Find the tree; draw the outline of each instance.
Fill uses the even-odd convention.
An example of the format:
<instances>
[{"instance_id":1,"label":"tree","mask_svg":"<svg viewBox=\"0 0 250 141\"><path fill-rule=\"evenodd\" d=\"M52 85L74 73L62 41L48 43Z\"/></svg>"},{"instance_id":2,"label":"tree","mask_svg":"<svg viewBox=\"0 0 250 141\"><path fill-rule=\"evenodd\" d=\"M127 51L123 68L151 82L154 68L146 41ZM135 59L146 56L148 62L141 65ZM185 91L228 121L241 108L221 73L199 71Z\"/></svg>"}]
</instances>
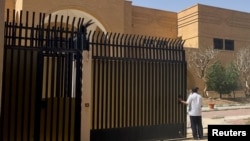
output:
<instances>
[{"instance_id":1,"label":"tree","mask_svg":"<svg viewBox=\"0 0 250 141\"><path fill-rule=\"evenodd\" d=\"M218 55L218 51L213 49L213 47L207 47L205 48L200 48L193 50L188 50L187 53L188 64L189 68L190 68L195 71L195 73L204 83L203 95L205 95L207 90L206 79L206 72L209 66L214 63L216 56Z\"/></svg>"},{"instance_id":2,"label":"tree","mask_svg":"<svg viewBox=\"0 0 250 141\"><path fill-rule=\"evenodd\" d=\"M231 92L229 93L233 92L234 96L235 99L235 97L234 91L238 88L239 88L239 81L240 77L239 79L240 74L238 69L235 64L236 63L231 62L226 68L226 73L225 71L226 77L227 86L226 90L227 89Z\"/></svg>"},{"instance_id":3,"label":"tree","mask_svg":"<svg viewBox=\"0 0 250 141\"><path fill-rule=\"evenodd\" d=\"M233 63L231 63L225 67L218 61L215 62L215 63L208 68L207 74L206 76L207 80L206 84L207 84L209 90L213 90L219 93L220 94L220 98L222 98L222 94L229 94L239 87L238 86L239 73L236 67Z\"/></svg>"},{"instance_id":4,"label":"tree","mask_svg":"<svg viewBox=\"0 0 250 141\"><path fill-rule=\"evenodd\" d=\"M240 50L239 50L236 55L236 59L235 62L236 66L240 73L241 83L242 83L244 87L244 91L246 96L250 96L249 80L250 76L250 58L249 60L250 53L250 49L248 48L244 48Z\"/></svg>"}]
</instances>

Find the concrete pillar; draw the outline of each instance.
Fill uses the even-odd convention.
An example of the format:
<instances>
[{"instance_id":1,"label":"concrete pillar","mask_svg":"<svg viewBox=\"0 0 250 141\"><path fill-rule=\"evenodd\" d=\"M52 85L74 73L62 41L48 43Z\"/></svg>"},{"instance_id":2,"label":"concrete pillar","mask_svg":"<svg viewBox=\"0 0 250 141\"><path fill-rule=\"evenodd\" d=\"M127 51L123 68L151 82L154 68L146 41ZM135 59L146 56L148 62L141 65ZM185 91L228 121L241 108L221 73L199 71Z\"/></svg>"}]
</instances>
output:
<instances>
[{"instance_id":1,"label":"concrete pillar","mask_svg":"<svg viewBox=\"0 0 250 141\"><path fill-rule=\"evenodd\" d=\"M82 101L81 118L81 141L90 141L90 134L92 119L92 107L92 78L92 55L91 51L84 51L82 55L83 55L83 61L82 59L83 64L83 68L82 83Z\"/></svg>"},{"instance_id":2,"label":"concrete pillar","mask_svg":"<svg viewBox=\"0 0 250 141\"><path fill-rule=\"evenodd\" d=\"M1 112L2 98L1 100L2 96L2 80L3 64L3 60L4 44L4 21L5 5L5 0L0 0L0 114L1 116Z\"/></svg>"}]
</instances>

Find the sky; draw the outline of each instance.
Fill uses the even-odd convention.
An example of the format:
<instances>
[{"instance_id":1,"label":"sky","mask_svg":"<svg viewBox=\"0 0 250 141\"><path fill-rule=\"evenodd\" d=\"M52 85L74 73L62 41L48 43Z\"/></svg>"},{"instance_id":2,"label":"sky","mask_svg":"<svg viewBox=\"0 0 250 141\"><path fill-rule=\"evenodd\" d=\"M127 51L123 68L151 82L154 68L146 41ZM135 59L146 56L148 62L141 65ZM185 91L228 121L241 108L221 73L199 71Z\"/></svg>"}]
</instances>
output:
<instances>
[{"instance_id":1,"label":"sky","mask_svg":"<svg viewBox=\"0 0 250 141\"><path fill-rule=\"evenodd\" d=\"M183 10L199 3L200 4L223 8L228 9L244 12L250 13L250 0L129 0L132 1L132 5L150 8L163 10L166 11L179 12Z\"/></svg>"}]
</instances>

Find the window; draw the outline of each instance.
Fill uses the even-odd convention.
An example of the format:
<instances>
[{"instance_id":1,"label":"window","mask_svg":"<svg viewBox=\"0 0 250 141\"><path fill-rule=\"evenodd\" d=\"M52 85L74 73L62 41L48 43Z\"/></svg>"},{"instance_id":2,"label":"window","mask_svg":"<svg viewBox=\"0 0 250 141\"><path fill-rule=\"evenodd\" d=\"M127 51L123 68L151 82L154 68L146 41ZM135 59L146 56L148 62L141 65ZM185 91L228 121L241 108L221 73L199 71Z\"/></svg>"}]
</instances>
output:
<instances>
[{"instance_id":1,"label":"window","mask_svg":"<svg viewBox=\"0 0 250 141\"><path fill-rule=\"evenodd\" d=\"M214 38L213 41L214 45L214 49L225 50L234 50L234 40L227 39L223 40L225 39Z\"/></svg>"},{"instance_id":2,"label":"window","mask_svg":"<svg viewBox=\"0 0 250 141\"><path fill-rule=\"evenodd\" d=\"M234 40L227 40L226 38L225 43L225 50L234 50Z\"/></svg>"},{"instance_id":3,"label":"window","mask_svg":"<svg viewBox=\"0 0 250 141\"><path fill-rule=\"evenodd\" d=\"M214 49L223 49L223 39L214 38Z\"/></svg>"}]
</instances>

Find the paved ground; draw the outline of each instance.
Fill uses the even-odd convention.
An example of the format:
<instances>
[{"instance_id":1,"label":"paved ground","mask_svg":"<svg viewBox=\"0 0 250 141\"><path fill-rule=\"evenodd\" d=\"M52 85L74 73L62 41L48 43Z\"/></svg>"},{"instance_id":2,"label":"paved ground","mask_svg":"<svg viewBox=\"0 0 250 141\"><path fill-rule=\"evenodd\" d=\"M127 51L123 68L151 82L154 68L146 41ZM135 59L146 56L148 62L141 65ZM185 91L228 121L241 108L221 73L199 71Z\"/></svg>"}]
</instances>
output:
<instances>
[{"instance_id":1,"label":"paved ground","mask_svg":"<svg viewBox=\"0 0 250 141\"><path fill-rule=\"evenodd\" d=\"M206 138L207 135L207 128L209 124L228 124L232 125L237 124L249 124L250 120L250 105L236 105L232 106L229 106L217 107L213 110L206 108L203 109L203 122L204 134ZM192 141L191 137L191 130L190 126L189 117L187 117L187 124L188 122L187 129L187 137L186 141ZM206 139L205 137L202 141L207 141L207 137Z\"/></svg>"},{"instance_id":2,"label":"paved ground","mask_svg":"<svg viewBox=\"0 0 250 141\"><path fill-rule=\"evenodd\" d=\"M249 104L229 105L227 105L216 107L212 110L207 107L204 107L202 112L203 120L204 138L201 140L199 141L207 141L207 129L208 125L223 124L227 124L234 125L239 124L237 125L246 124L250 124L250 102ZM189 121L189 117L187 114L187 138L185 139L181 139L163 140L160 141L193 141L191 133L190 123Z\"/></svg>"}]
</instances>

